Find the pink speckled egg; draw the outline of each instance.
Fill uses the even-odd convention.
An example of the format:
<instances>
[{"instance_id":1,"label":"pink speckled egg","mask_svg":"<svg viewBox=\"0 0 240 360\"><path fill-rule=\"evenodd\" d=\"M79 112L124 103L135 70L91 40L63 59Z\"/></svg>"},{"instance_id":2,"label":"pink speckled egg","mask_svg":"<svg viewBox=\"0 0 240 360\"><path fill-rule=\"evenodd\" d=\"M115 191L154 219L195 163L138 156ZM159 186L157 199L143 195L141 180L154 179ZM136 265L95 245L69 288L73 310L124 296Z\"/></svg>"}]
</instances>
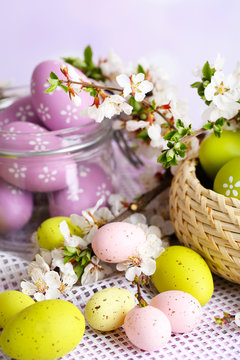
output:
<instances>
[{"instance_id":1,"label":"pink speckled egg","mask_svg":"<svg viewBox=\"0 0 240 360\"><path fill-rule=\"evenodd\" d=\"M33 208L33 197L31 193L20 189L7 183L0 178L0 233L5 233L20 230L30 219L32 214Z\"/></svg>"},{"instance_id":2,"label":"pink speckled egg","mask_svg":"<svg viewBox=\"0 0 240 360\"><path fill-rule=\"evenodd\" d=\"M32 105L32 101L31 96L27 96L19 99L13 103L8 107L2 111L0 113L0 130L1 130L3 126L12 122L18 121L22 121L24 122L26 121L38 124L41 122L38 117Z\"/></svg>"},{"instance_id":3,"label":"pink speckled egg","mask_svg":"<svg viewBox=\"0 0 240 360\"><path fill-rule=\"evenodd\" d=\"M61 148L62 140L38 124L34 124L29 122L12 122L2 127L2 131L7 133L0 133L0 148L3 149L13 151L26 151L35 152L53 150L59 148Z\"/></svg>"},{"instance_id":4,"label":"pink speckled egg","mask_svg":"<svg viewBox=\"0 0 240 360\"><path fill-rule=\"evenodd\" d=\"M69 216L72 214L81 214L82 210L84 210L95 205L100 198L105 198L102 206L106 205L107 199L113 190L110 177L105 172L99 165L91 163L82 163L78 165L78 175L68 188L50 194L49 199L49 206L51 217L62 216Z\"/></svg>"},{"instance_id":5,"label":"pink speckled egg","mask_svg":"<svg viewBox=\"0 0 240 360\"><path fill-rule=\"evenodd\" d=\"M165 314L160 310L154 307L150 306L144 307L136 307L129 311L125 318L124 325L124 329L129 340L137 347L143 350L151 351L155 351L161 349L167 343L170 338L171 334L171 326L169 321Z\"/></svg>"},{"instance_id":6,"label":"pink speckled egg","mask_svg":"<svg viewBox=\"0 0 240 360\"><path fill-rule=\"evenodd\" d=\"M174 333L185 333L191 331L199 325L201 320L202 314L202 310L201 306L199 302L196 298L191 295L187 293L182 291L173 290L161 293L156 296L151 300L150 305L155 307L161 310L168 318L171 324L173 334Z\"/></svg>"},{"instance_id":7,"label":"pink speckled egg","mask_svg":"<svg viewBox=\"0 0 240 360\"><path fill-rule=\"evenodd\" d=\"M111 263L117 263L125 261L130 257L137 256L137 249L138 245L145 241L146 236L143 230L139 227L135 225L129 223L121 222L114 222L105 225L97 230L93 237L92 242L92 246L93 250L97 257L103 261Z\"/></svg>"},{"instance_id":8,"label":"pink speckled egg","mask_svg":"<svg viewBox=\"0 0 240 360\"><path fill-rule=\"evenodd\" d=\"M60 69L62 62L49 60L41 63L36 67L32 75L31 86L32 101L36 112L44 125L51 130L55 130L74 127L82 125L91 121L91 119L87 117L81 116L80 111L86 108L93 103L93 99L90 94L82 90L80 94L81 100L81 106L76 106L73 104L64 90L58 87L54 92L44 93L44 92L50 85L46 79L49 78L51 72L55 72L60 79L66 80ZM88 81L84 74L70 65L66 64L68 66L70 77L76 81L81 79L84 81Z\"/></svg>"},{"instance_id":9,"label":"pink speckled egg","mask_svg":"<svg viewBox=\"0 0 240 360\"><path fill-rule=\"evenodd\" d=\"M76 164L70 157L61 155L56 156L50 155L48 156L36 156L25 158L16 159L8 158L4 158L0 159L0 176L6 181L25 190L36 192L48 192L60 190L70 185L75 179L77 175L77 169Z\"/></svg>"}]
</instances>

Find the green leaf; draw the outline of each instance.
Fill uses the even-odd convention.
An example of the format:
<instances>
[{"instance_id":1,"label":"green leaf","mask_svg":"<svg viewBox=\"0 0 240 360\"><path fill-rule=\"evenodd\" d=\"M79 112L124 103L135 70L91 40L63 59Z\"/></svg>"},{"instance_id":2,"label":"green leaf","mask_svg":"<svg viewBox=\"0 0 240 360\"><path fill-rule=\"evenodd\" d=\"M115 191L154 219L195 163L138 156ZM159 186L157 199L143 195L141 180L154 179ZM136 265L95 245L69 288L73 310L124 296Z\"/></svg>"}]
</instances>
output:
<instances>
[{"instance_id":1,"label":"green leaf","mask_svg":"<svg viewBox=\"0 0 240 360\"><path fill-rule=\"evenodd\" d=\"M168 150L166 154L166 158L168 162L172 160L174 158L175 154L175 153L174 149L169 149L171 150Z\"/></svg>"},{"instance_id":2,"label":"green leaf","mask_svg":"<svg viewBox=\"0 0 240 360\"><path fill-rule=\"evenodd\" d=\"M76 254L78 251L78 249L74 247L66 246L65 245L63 253L65 254L65 252L71 255Z\"/></svg>"},{"instance_id":3,"label":"green leaf","mask_svg":"<svg viewBox=\"0 0 240 360\"><path fill-rule=\"evenodd\" d=\"M141 73L146 74L146 73L141 64L138 64L137 71L137 73Z\"/></svg>"},{"instance_id":4,"label":"green leaf","mask_svg":"<svg viewBox=\"0 0 240 360\"><path fill-rule=\"evenodd\" d=\"M90 46L87 46L84 51L84 60L86 64L86 65L91 66L92 64L92 54L93 56L92 50Z\"/></svg>"},{"instance_id":5,"label":"green leaf","mask_svg":"<svg viewBox=\"0 0 240 360\"><path fill-rule=\"evenodd\" d=\"M54 91L58 86L59 85L50 85L50 87L43 92L45 93L49 93Z\"/></svg>"},{"instance_id":6,"label":"green leaf","mask_svg":"<svg viewBox=\"0 0 240 360\"><path fill-rule=\"evenodd\" d=\"M185 150L189 147L184 143L180 143L180 148L181 150Z\"/></svg>"},{"instance_id":7,"label":"green leaf","mask_svg":"<svg viewBox=\"0 0 240 360\"><path fill-rule=\"evenodd\" d=\"M205 80L211 81L212 71L208 61L204 64L202 71L203 76Z\"/></svg>"},{"instance_id":8,"label":"green leaf","mask_svg":"<svg viewBox=\"0 0 240 360\"><path fill-rule=\"evenodd\" d=\"M65 256L64 259L64 264L65 264L71 261L75 256L74 255L72 256Z\"/></svg>"},{"instance_id":9,"label":"green leaf","mask_svg":"<svg viewBox=\"0 0 240 360\"><path fill-rule=\"evenodd\" d=\"M69 90L67 86L60 84L62 85L59 85L67 94Z\"/></svg>"},{"instance_id":10,"label":"green leaf","mask_svg":"<svg viewBox=\"0 0 240 360\"><path fill-rule=\"evenodd\" d=\"M136 136L137 139L141 139L146 142L150 140L150 137L148 135L147 129L144 129L140 131Z\"/></svg>"},{"instance_id":11,"label":"green leaf","mask_svg":"<svg viewBox=\"0 0 240 360\"><path fill-rule=\"evenodd\" d=\"M53 72L50 73L50 78L53 79L59 80L57 79L59 79L57 75Z\"/></svg>"},{"instance_id":12,"label":"green leaf","mask_svg":"<svg viewBox=\"0 0 240 360\"><path fill-rule=\"evenodd\" d=\"M180 127L184 128L184 124L179 118L176 123L176 125L179 129Z\"/></svg>"},{"instance_id":13,"label":"green leaf","mask_svg":"<svg viewBox=\"0 0 240 360\"><path fill-rule=\"evenodd\" d=\"M79 263L77 263L74 267L75 274L77 275L78 279L80 279L84 271L84 267Z\"/></svg>"},{"instance_id":14,"label":"green leaf","mask_svg":"<svg viewBox=\"0 0 240 360\"><path fill-rule=\"evenodd\" d=\"M195 82L189 86L193 87L191 88L197 88L203 83L201 82Z\"/></svg>"},{"instance_id":15,"label":"green leaf","mask_svg":"<svg viewBox=\"0 0 240 360\"><path fill-rule=\"evenodd\" d=\"M164 136L165 141L166 140L172 140L173 136L177 133L177 130L173 130L169 132Z\"/></svg>"}]
</instances>

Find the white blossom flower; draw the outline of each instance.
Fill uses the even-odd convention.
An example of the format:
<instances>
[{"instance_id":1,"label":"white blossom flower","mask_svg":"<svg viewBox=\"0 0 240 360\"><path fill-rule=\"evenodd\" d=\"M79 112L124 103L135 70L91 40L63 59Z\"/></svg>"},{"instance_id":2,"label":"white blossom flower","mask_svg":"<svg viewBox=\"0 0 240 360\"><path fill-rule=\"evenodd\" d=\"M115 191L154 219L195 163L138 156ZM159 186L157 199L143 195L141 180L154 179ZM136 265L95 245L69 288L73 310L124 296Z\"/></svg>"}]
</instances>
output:
<instances>
[{"instance_id":1,"label":"white blossom flower","mask_svg":"<svg viewBox=\"0 0 240 360\"><path fill-rule=\"evenodd\" d=\"M34 295L35 300L39 301L59 298L64 291L64 287L60 279L59 274L55 271L51 271L45 272L39 268L35 268L31 269L30 273L31 279L32 277L32 282L28 281L22 281L21 284L22 292L28 295Z\"/></svg>"},{"instance_id":2,"label":"white blossom flower","mask_svg":"<svg viewBox=\"0 0 240 360\"><path fill-rule=\"evenodd\" d=\"M145 166L143 170L138 176L139 183L143 185L145 191L148 191L152 189L158 185L159 183L159 179L153 167L154 166Z\"/></svg>"},{"instance_id":3,"label":"white blossom flower","mask_svg":"<svg viewBox=\"0 0 240 360\"><path fill-rule=\"evenodd\" d=\"M81 284L83 285L90 284L103 279L105 277L113 272L113 271L110 267L105 264L99 264L100 260L95 256L94 255L91 259L90 263L84 268L84 271L81 278Z\"/></svg>"},{"instance_id":4,"label":"white blossom flower","mask_svg":"<svg viewBox=\"0 0 240 360\"><path fill-rule=\"evenodd\" d=\"M124 203L127 204L127 200L120 194L111 194L108 199L108 203L114 216L117 216L127 208L124 205Z\"/></svg>"},{"instance_id":5,"label":"white blossom flower","mask_svg":"<svg viewBox=\"0 0 240 360\"><path fill-rule=\"evenodd\" d=\"M78 236L71 234L69 227L65 219L59 225L59 229L64 238L64 245L66 246L75 247L79 247L83 248L87 247L88 244L86 243L84 239L79 236Z\"/></svg>"},{"instance_id":6,"label":"white blossom flower","mask_svg":"<svg viewBox=\"0 0 240 360\"><path fill-rule=\"evenodd\" d=\"M142 273L147 276L153 275L156 269L156 264L155 260L151 258L141 259L142 258L135 256L137 257L130 257L127 261L117 264L116 269L119 271L125 271L125 275L126 279L132 282L134 281L135 277L139 277Z\"/></svg>"},{"instance_id":7,"label":"white blossom flower","mask_svg":"<svg viewBox=\"0 0 240 360\"><path fill-rule=\"evenodd\" d=\"M126 97L131 94L133 95L136 101L143 101L143 100L148 92L149 93L153 88L153 84L147 80L145 80L145 74L141 73L139 73L135 75L134 74L130 76L130 79L127 75L123 74L119 75L116 79L118 83L123 89L123 93L124 97Z\"/></svg>"},{"instance_id":8,"label":"white blossom flower","mask_svg":"<svg viewBox=\"0 0 240 360\"><path fill-rule=\"evenodd\" d=\"M223 68L224 62L224 58L220 55L222 54L218 53L213 65L211 66L217 71L221 71Z\"/></svg>"},{"instance_id":9,"label":"white blossom flower","mask_svg":"<svg viewBox=\"0 0 240 360\"><path fill-rule=\"evenodd\" d=\"M122 96L118 95L110 95L112 96L107 96L101 104L97 107L95 106L97 105L90 106L88 109L88 114L91 118L96 120L96 122L102 122L105 117L107 118L111 118L115 115L119 115L122 111L128 115L130 115L132 111L132 106L128 104L124 98Z\"/></svg>"},{"instance_id":10,"label":"white blossom flower","mask_svg":"<svg viewBox=\"0 0 240 360\"><path fill-rule=\"evenodd\" d=\"M118 55L112 50L110 50L108 57L102 61L100 65L104 75L108 77L116 76L118 74L125 72L125 65Z\"/></svg>"},{"instance_id":11,"label":"white blossom flower","mask_svg":"<svg viewBox=\"0 0 240 360\"><path fill-rule=\"evenodd\" d=\"M212 77L211 81L205 89L204 93L207 100L212 102L221 110L225 111L232 106L239 100L240 96L240 89L238 86L238 82L235 76L232 74L226 77L222 71L216 71ZM238 104L240 109L240 104Z\"/></svg>"},{"instance_id":12,"label":"white blossom flower","mask_svg":"<svg viewBox=\"0 0 240 360\"><path fill-rule=\"evenodd\" d=\"M174 234L175 230L171 221L171 220L166 219L165 220L163 216L159 214L154 214L156 215L153 215L150 221L151 224L160 227L162 235L163 236L165 236Z\"/></svg>"},{"instance_id":13,"label":"white blossom flower","mask_svg":"<svg viewBox=\"0 0 240 360\"><path fill-rule=\"evenodd\" d=\"M207 121L214 122L218 119L222 117L228 120L232 118L237 114L240 109L240 104L236 102L232 102L230 106L230 103L229 106L224 109L221 109L219 108L212 102L204 111L202 115L202 118L205 124Z\"/></svg>"}]
</instances>

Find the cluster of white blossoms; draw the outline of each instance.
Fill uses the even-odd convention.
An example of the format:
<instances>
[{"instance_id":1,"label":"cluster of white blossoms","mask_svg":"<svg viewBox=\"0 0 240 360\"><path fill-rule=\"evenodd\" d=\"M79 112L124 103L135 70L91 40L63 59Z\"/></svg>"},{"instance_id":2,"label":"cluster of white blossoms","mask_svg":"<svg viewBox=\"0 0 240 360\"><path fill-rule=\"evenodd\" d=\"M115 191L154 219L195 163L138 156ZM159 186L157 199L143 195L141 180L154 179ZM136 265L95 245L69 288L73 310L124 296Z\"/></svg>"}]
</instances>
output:
<instances>
[{"instance_id":1,"label":"cluster of white blossoms","mask_svg":"<svg viewBox=\"0 0 240 360\"><path fill-rule=\"evenodd\" d=\"M126 279L132 282L137 278L138 278L142 275L150 276L155 273L156 267L156 263L155 259L159 257L161 253L165 250L166 244L163 243L161 239L161 232L159 227L152 225L148 227L146 217L142 214L135 213L123 221L125 221L140 227L144 231L145 235L145 241L138 246L136 255L123 262L119 263L116 267L118 271L125 271L125 275Z\"/></svg>"},{"instance_id":2,"label":"cluster of white blossoms","mask_svg":"<svg viewBox=\"0 0 240 360\"><path fill-rule=\"evenodd\" d=\"M211 82L207 85L204 91L204 94L207 101L212 101L208 108L204 111L203 116L203 121L205 122L209 121L214 122L218 119L222 117L228 120L236 116L240 108L240 63L237 63L237 66L234 72L226 76L223 71L224 60L219 54L212 66L215 70L214 74L211 78ZM194 73L194 75L202 77L202 74L199 67Z\"/></svg>"}]
</instances>

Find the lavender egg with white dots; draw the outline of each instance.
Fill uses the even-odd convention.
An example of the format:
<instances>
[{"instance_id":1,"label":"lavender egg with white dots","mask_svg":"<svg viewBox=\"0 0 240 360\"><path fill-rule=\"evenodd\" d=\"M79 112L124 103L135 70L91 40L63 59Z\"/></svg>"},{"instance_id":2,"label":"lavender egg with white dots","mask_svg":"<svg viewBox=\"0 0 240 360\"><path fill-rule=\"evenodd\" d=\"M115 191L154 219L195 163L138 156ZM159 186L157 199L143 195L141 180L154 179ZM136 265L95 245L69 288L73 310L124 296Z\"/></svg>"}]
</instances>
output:
<instances>
[{"instance_id":1,"label":"lavender egg with white dots","mask_svg":"<svg viewBox=\"0 0 240 360\"><path fill-rule=\"evenodd\" d=\"M42 122L42 124L51 130L55 130L69 128L83 125L91 121L92 121L89 117L81 115L81 111L85 109L93 103L93 99L88 92L81 91L80 95L81 101L81 106L75 106L69 98L68 94L63 89L59 87L54 91L52 92L45 93L45 91L50 85L46 79L49 78L51 72L53 72L60 78L58 79L66 80L65 76L61 73L60 68L63 62L50 60L41 63L36 67L32 75L31 86L32 101L35 110ZM85 75L80 71L70 65L66 64L69 70L70 78L76 81L88 81Z\"/></svg>"},{"instance_id":2,"label":"lavender egg with white dots","mask_svg":"<svg viewBox=\"0 0 240 360\"><path fill-rule=\"evenodd\" d=\"M16 121L3 126L2 131L0 135L0 148L5 150L14 151L20 151L39 152L53 150L61 148L62 144L62 140L38 124L34 124L29 122L24 122Z\"/></svg>"},{"instance_id":3,"label":"lavender egg with white dots","mask_svg":"<svg viewBox=\"0 0 240 360\"><path fill-rule=\"evenodd\" d=\"M31 192L25 191L18 188L0 179L0 233L4 233L16 231L22 228L30 219L32 214L33 208L33 196Z\"/></svg>"},{"instance_id":4,"label":"lavender egg with white dots","mask_svg":"<svg viewBox=\"0 0 240 360\"><path fill-rule=\"evenodd\" d=\"M0 175L3 179L11 184L26 190L36 192L48 192L60 190L70 186L77 176L77 169L75 161L71 159L71 157L67 155L49 155L45 156L35 156L17 159L11 158L2 158L0 161Z\"/></svg>"},{"instance_id":5,"label":"lavender egg with white dots","mask_svg":"<svg viewBox=\"0 0 240 360\"><path fill-rule=\"evenodd\" d=\"M81 214L82 211L95 205L100 198L104 198L103 206L107 204L107 199L113 190L111 179L99 165L92 163L85 162L78 165L78 176L69 187L60 191L50 194L49 199L49 209L52 217L59 216L69 216L72 214Z\"/></svg>"},{"instance_id":6,"label":"lavender egg with white dots","mask_svg":"<svg viewBox=\"0 0 240 360\"><path fill-rule=\"evenodd\" d=\"M29 122L37 124L40 124L41 122L36 113L32 104L32 100L31 96L25 96L12 103L9 107L0 112L0 131L3 127L3 126L13 122L19 121L24 122Z\"/></svg>"}]
</instances>

